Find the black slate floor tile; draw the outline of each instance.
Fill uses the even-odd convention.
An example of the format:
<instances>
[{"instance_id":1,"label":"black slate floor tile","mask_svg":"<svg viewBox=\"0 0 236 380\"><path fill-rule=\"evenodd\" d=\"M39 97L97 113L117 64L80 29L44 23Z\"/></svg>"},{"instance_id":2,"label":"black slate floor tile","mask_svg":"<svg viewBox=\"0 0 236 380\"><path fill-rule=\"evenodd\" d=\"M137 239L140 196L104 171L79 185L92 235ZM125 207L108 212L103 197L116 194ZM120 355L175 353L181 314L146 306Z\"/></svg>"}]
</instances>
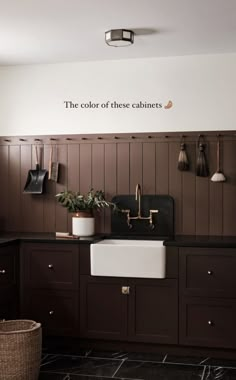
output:
<instances>
[{"instance_id":1,"label":"black slate floor tile","mask_svg":"<svg viewBox=\"0 0 236 380\"><path fill-rule=\"evenodd\" d=\"M88 358L89 357L100 358L119 359L122 359L127 358L127 352L123 351L103 351L93 350L93 349L87 353Z\"/></svg>"},{"instance_id":2,"label":"black slate floor tile","mask_svg":"<svg viewBox=\"0 0 236 380\"><path fill-rule=\"evenodd\" d=\"M77 356L55 355L48 355L45 359L44 357L41 367L41 372L50 372L78 374L89 375L103 376L112 377L122 363L122 360L111 359L107 359L101 358L101 359L82 357Z\"/></svg>"},{"instance_id":3,"label":"black slate floor tile","mask_svg":"<svg viewBox=\"0 0 236 380\"><path fill-rule=\"evenodd\" d=\"M207 366L205 370L204 376L202 380L236 380L236 369L227 368L221 367L215 367Z\"/></svg>"},{"instance_id":4,"label":"black slate floor tile","mask_svg":"<svg viewBox=\"0 0 236 380\"><path fill-rule=\"evenodd\" d=\"M236 368L236 360L224 359L208 358L205 362L206 365L215 366L220 366L225 367Z\"/></svg>"},{"instance_id":5,"label":"black slate floor tile","mask_svg":"<svg viewBox=\"0 0 236 380\"><path fill-rule=\"evenodd\" d=\"M39 380L69 380L69 378L67 374L66 375L64 374L53 373L49 372L50 373L46 372L44 373L40 373Z\"/></svg>"},{"instance_id":6,"label":"black slate floor tile","mask_svg":"<svg viewBox=\"0 0 236 380\"><path fill-rule=\"evenodd\" d=\"M89 352L87 356L92 357L99 358L103 357L104 358L119 359L126 360L124 359L133 360L150 361L163 362L165 355L156 353L129 352L121 351L113 352L115 351L103 351L91 350L91 352Z\"/></svg>"},{"instance_id":7,"label":"black slate floor tile","mask_svg":"<svg viewBox=\"0 0 236 380\"><path fill-rule=\"evenodd\" d=\"M120 379L121 378L117 379L116 377L106 377L94 376L84 375L68 374L64 374L48 372L45 372L40 374L39 380L131 380L129 379L124 379L126 378Z\"/></svg>"},{"instance_id":8,"label":"black slate floor tile","mask_svg":"<svg viewBox=\"0 0 236 380\"><path fill-rule=\"evenodd\" d=\"M182 356L168 355L165 358L165 363L185 364L196 365L205 365L205 361L207 358L202 356L202 357L183 356Z\"/></svg>"},{"instance_id":9,"label":"black slate floor tile","mask_svg":"<svg viewBox=\"0 0 236 380\"><path fill-rule=\"evenodd\" d=\"M125 378L135 379L152 380L197 380L201 379L204 370L203 366L180 365L174 364L164 364L152 362L131 361L127 360L122 365L115 375L116 377Z\"/></svg>"},{"instance_id":10,"label":"black slate floor tile","mask_svg":"<svg viewBox=\"0 0 236 380\"><path fill-rule=\"evenodd\" d=\"M166 355L155 353L140 353L137 352L133 353L128 353L127 356L128 359L131 360L152 361L159 362L163 362L164 359Z\"/></svg>"}]
</instances>

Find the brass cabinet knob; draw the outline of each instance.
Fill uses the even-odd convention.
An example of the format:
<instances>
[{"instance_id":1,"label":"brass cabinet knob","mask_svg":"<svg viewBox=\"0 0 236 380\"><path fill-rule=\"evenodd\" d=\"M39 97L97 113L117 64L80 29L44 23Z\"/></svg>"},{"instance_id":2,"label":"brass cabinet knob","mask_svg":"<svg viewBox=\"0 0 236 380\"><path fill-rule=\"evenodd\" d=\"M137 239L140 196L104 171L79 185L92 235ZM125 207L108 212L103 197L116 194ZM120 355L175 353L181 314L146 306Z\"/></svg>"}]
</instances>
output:
<instances>
[{"instance_id":1,"label":"brass cabinet knob","mask_svg":"<svg viewBox=\"0 0 236 380\"><path fill-rule=\"evenodd\" d=\"M53 264L48 264L48 268L51 269L53 269Z\"/></svg>"},{"instance_id":2,"label":"brass cabinet knob","mask_svg":"<svg viewBox=\"0 0 236 380\"><path fill-rule=\"evenodd\" d=\"M213 326L213 321L209 320L208 323L209 326Z\"/></svg>"},{"instance_id":3,"label":"brass cabinet knob","mask_svg":"<svg viewBox=\"0 0 236 380\"><path fill-rule=\"evenodd\" d=\"M128 286L122 286L121 290L122 292L122 294L127 295L129 295L130 291L130 287Z\"/></svg>"},{"instance_id":4,"label":"brass cabinet knob","mask_svg":"<svg viewBox=\"0 0 236 380\"><path fill-rule=\"evenodd\" d=\"M6 274L6 270L5 269L1 269L3 270L0 270L0 274Z\"/></svg>"},{"instance_id":5,"label":"brass cabinet knob","mask_svg":"<svg viewBox=\"0 0 236 380\"><path fill-rule=\"evenodd\" d=\"M53 315L54 313L53 309L52 311L51 309L49 312L49 315Z\"/></svg>"},{"instance_id":6,"label":"brass cabinet knob","mask_svg":"<svg viewBox=\"0 0 236 380\"><path fill-rule=\"evenodd\" d=\"M210 270L208 270L207 273L208 275L212 275L214 273Z\"/></svg>"}]
</instances>

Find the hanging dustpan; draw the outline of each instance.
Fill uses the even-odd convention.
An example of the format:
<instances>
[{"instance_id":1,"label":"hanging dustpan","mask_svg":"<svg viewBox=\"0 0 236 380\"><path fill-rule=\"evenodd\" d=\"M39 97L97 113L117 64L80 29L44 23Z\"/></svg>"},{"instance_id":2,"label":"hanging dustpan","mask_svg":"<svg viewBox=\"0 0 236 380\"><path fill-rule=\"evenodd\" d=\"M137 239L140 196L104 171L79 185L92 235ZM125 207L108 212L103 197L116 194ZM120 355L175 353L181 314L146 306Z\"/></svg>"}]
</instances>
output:
<instances>
[{"instance_id":1,"label":"hanging dustpan","mask_svg":"<svg viewBox=\"0 0 236 380\"><path fill-rule=\"evenodd\" d=\"M24 193L35 194L41 194L43 193L43 189L44 181L48 170L40 169L37 146L35 146L36 165L36 169L34 170L29 170L26 183L24 189Z\"/></svg>"}]
</instances>

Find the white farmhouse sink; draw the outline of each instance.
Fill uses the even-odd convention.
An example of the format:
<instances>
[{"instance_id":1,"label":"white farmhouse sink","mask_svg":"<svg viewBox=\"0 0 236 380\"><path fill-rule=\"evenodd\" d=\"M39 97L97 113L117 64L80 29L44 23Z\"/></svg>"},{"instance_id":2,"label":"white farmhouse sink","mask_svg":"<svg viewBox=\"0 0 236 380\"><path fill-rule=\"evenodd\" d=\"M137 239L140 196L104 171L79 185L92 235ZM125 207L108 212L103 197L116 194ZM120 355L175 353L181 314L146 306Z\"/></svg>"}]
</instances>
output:
<instances>
[{"instance_id":1,"label":"white farmhouse sink","mask_svg":"<svg viewBox=\"0 0 236 380\"><path fill-rule=\"evenodd\" d=\"M95 276L124 277L149 278L165 278L166 272L166 248L163 244L163 241L138 240L132 240L106 239L97 243L91 244L90 248L91 268L91 274Z\"/></svg>"}]
</instances>

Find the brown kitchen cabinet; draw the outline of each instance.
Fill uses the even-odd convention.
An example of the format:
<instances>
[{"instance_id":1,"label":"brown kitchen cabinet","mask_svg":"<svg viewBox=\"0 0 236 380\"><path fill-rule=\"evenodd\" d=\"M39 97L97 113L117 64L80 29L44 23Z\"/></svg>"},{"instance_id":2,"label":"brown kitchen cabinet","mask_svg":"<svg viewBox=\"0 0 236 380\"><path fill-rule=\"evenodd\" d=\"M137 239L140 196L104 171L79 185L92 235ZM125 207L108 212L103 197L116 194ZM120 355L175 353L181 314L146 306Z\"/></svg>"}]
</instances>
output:
<instances>
[{"instance_id":1,"label":"brown kitchen cabinet","mask_svg":"<svg viewBox=\"0 0 236 380\"><path fill-rule=\"evenodd\" d=\"M179 256L180 264L179 268L180 272L180 323L179 327L180 335L180 344L195 346L219 347L224 348L236 348L236 334L235 330L236 310L236 280L235 276L236 268L236 249L230 248L199 248L191 247L189 248L180 248Z\"/></svg>"},{"instance_id":2,"label":"brown kitchen cabinet","mask_svg":"<svg viewBox=\"0 0 236 380\"><path fill-rule=\"evenodd\" d=\"M21 315L25 318L34 319L42 323L44 333L48 335L72 335L77 334L79 323L78 316L79 294L79 248L78 244L57 243L27 243L22 243L21 250L21 265L22 269L21 274L21 283L22 287L21 296Z\"/></svg>"},{"instance_id":3,"label":"brown kitchen cabinet","mask_svg":"<svg viewBox=\"0 0 236 380\"><path fill-rule=\"evenodd\" d=\"M94 277L86 275L81 276L80 296L81 336L87 338L120 340L156 343L172 343L174 344L178 342L178 290L177 281L168 279L160 280L138 279L102 277Z\"/></svg>"},{"instance_id":4,"label":"brown kitchen cabinet","mask_svg":"<svg viewBox=\"0 0 236 380\"><path fill-rule=\"evenodd\" d=\"M16 244L11 244L5 245L0 246L0 319L16 319L18 316L18 310L19 298L18 293L19 289L18 287L19 283L18 278L19 280L18 245Z\"/></svg>"}]
</instances>

